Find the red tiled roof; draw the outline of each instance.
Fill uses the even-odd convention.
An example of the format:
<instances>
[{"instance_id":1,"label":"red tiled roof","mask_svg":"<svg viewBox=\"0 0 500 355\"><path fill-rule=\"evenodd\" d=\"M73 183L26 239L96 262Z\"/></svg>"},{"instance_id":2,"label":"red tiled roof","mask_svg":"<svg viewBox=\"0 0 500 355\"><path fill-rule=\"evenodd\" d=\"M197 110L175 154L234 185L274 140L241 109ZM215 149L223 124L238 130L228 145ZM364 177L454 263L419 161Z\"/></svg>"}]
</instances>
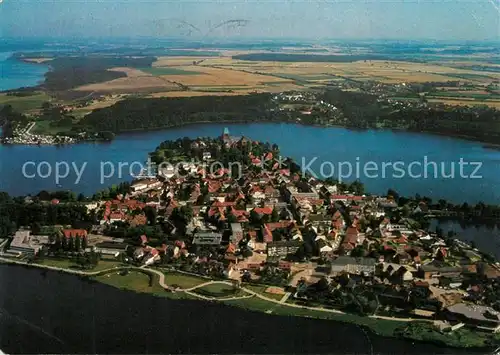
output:
<instances>
[{"instance_id":1,"label":"red tiled roof","mask_svg":"<svg viewBox=\"0 0 500 355\"><path fill-rule=\"evenodd\" d=\"M273 240L273 235L271 230L267 224L264 226L263 235L263 239L265 243L271 243Z\"/></svg>"},{"instance_id":2,"label":"red tiled roof","mask_svg":"<svg viewBox=\"0 0 500 355\"><path fill-rule=\"evenodd\" d=\"M233 243L229 243L227 249L226 248L226 253L230 253L231 254L235 252L236 251L236 247Z\"/></svg>"},{"instance_id":3,"label":"red tiled roof","mask_svg":"<svg viewBox=\"0 0 500 355\"><path fill-rule=\"evenodd\" d=\"M254 211L259 214L265 214L267 215L272 214L273 210L273 208L271 207L265 207L261 208L258 207L254 208Z\"/></svg>"},{"instance_id":4,"label":"red tiled roof","mask_svg":"<svg viewBox=\"0 0 500 355\"><path fill-rule=\"evenodd\" d=\"M348 200L359 201L363 199L363 197L362 196L344 195L332 195L331 198L333 200Z\"/></svg>"},{"instance_id":5,"label":"red tiled roof","mask_svg":"<svg viewBox=\"0 0 500 355\"><path fill-rule=\"evenodd\" d=\"M359 233L356 227L348 227L346 231L346 237L350 237L349 238L353 237L357 238L357 237Z\"/></svg>"},{"instance_id":6,"label":"red tiled roof","mask_svg":"<svg viewBox=\"0 0 500 355\"><path fill-rule=\"evenodd\" d=\"M66 238L74 237L78 237L83 238L87 237L87 231L83 229L65 229L64 228L63 233Z\"/></svg>"},{"instance_id":7,"label":"red tiled roof","mask_svg":"<svg viewBox=\"0 0 500 355\"><path fill-rule=\"evenodd\" d=\"M429 287L429 283L428 282L420 281L414 281L414 285L420 287Z\"/></svg>"},{"instance_id":8,"label":"red tiled roof","mask_svg":"<svg viewBox=\"0 0 500 355\"><path fill-rule=\"evenodd\" d=\"M228 202L226 201L222 202L218 200L217 200L211 205L214 207L224 207L235 206L236 204L236 202Z\"/></svg>"}]
</instances>

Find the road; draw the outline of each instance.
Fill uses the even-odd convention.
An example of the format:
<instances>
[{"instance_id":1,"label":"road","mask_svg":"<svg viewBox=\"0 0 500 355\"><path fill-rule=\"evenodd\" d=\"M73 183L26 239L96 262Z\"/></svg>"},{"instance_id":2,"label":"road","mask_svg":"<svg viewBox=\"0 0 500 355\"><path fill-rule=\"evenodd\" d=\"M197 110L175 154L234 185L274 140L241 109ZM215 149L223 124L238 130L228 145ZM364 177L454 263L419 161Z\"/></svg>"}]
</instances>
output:
<instances>
[{"instance_id":1,"label":"road","mask_svg":"<svg viewBox=\"0 0 500 355\"><path fill-rule=\"evenodd\" d=\"M28 128L27 128L25 132L26 134L30 134L30 132L34 126L35 126L36 122L31 122L33 123L30 123Z\"/></svg>"}]
</instances>

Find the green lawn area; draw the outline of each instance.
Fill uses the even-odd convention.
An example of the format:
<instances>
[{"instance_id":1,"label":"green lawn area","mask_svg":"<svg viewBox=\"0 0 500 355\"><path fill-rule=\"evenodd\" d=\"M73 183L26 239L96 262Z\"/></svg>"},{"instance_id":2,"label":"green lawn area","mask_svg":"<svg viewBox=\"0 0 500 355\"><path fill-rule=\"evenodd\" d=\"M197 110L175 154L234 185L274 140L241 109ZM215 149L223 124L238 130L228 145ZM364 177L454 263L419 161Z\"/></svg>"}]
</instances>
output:
<instances>
[{"instance_id":1,"label":"green lawn area","mask_svg":"<svg viewBox=\"0 0 500 355\"><path fill-rule=\"evenodd\" d=\"M109 273L105 275L97 276L94 278L98 281L121 289L130 290L138 292L143 292L150 293L153 291L154 285L150 286L150 277L142 272L134 271L129 271L126 275L122 275L118 272Z\"/></svg>"},{"instance_id":2,"label":"green lawn area","mask_svg":"<svg viewBox=\"0 0 500 355\"><path fill-rule=\"evenodd\" d=\"M197 75L201 73L193 71L188 71L172 67L151 67L149 68L138 68L143 72L151 74L155 76L170 75Z\"/></svg>"},{"instance_id":3,"label":"green lawn area","mask_svg":"<svg viewBox=\"0 0 500 355\"><path fill-rule=\"evenodd\" d=\"M38 264L61 268L70 269L79 269L79 267L73 260L67 259L58 259L46 258Z\"/></svg>"},{"instance_id":4,"label":"green lawn area","mask_svg":"<svg viewBox=\"0 0 500 355\"><path fill-rule=\"evenodd\" d=\"M165 271L165 283L170 286L177 286L184 289L193 287L209 281L210 280L191 275L179 273L177 272Z\"/></svg>"},{"instance_id":5,"label":"green lawn area","mask_svg":"<svg viewBox=\"0 0 500 355\"><path fill-rule=\"evenodd\" d=\"M273 314L287 316L299 316L339 321L367 326L378 334L388 336L393 336L396 329L407 324L406 322L395 321L371 318L352 314L339 314L321 311L309 310L310 309L290 307L285 305L278 305L268 301L263 300L254 296L253 298L225 301L226 304L241 307L246 309L264 312L269 311Z\"/></svg>"},{"instance_id":6,"label":"green lawn area","mask_svg":"<svg viewBox=\"0 0 500 355\"><path fill-rule=\"evenodd\" d=\"M242 290L235 289L231 286L224 284L210 284L194 290L194 292L204 296L225 298L228 297L237 297L246 295L247 293Z\"/></svg>"},{"instance_id":7,"label":"green lawn area","mask_svg":"<svg viewBox=\"0 0 500 355\"><path fill-rule=\"evenodd\" d=\"M142 272L136 271L130 271L125 275L121 275L120 272L114 272L92 278L97 281L123 290L127 290L136 292L147 293L159 297L166 297L172 299L198 299L183 292L176 292L174 293L165 291L159 284L158 276L155 274L151 274L152 281L150 287L150 276Z\"/></svg>"},{"instance_id":8,"label":"green lawn area","mask_svg":"<svg viewBox=\"0 0 500 355\"><path fill-rule=\"evenodd\" d=\"M5 94L0 94L0 105L11 105L15 111L24 112L32 110L41 108L43 102L50 101L51 97L42 92L37 92L33 95L27 96L12 96Z\"/></svg>"},{"instance_id":9,"label":"green lawn area","mask_svg":"<svg viewBox=\"0 0 500 355\"><path fill-rule=\"evenodd\" d=\"M251 284L244 284L243 287L263 295L264 296L272 299L281 300L283 297L283 295L274 294L265 292L265 290L270 286L265 285Z\"/></svg>"},{"instance_id":10,"label":"green lawn area","mask_svg":"<svg viewBox=\"0 0 500 355\"><path fill-rule=\"evenodd\" d=\"M71 125L63 126L51 126L52 121L48 120L38 120L35 125L30 132L30 133L34 134L49 135L54 135L61 132L68 132L70 131L72 127Z\"/></svg>"},{"instance_id":11,"label":"green lawn area","mask_svg":"<svg viewBox=\"0 0 500 355\"><path fill-rule=\"evenodd\" d=\"M56 259L54 258L46 258L39 264L50 266L68 269L77 270L81 270L80 266L76 262L76 260L67 258ZM113 268L122 265L120 262L116 261L100 260L96 267L92 269L86 270L83 271L93 272L101 271Z\"/></svg>"},{"instance_id":12,"label":"green lawn area","mask_svg":"<svg viewBox=\"0 0 500 355\"><path fill-rule=\"evenodd\" d=\"M468 329L464 327L452 332L441 332L429 323L413 322L401 328L397 333L407 338L423 341L428 341L445 344L458 347L479 347L486 346L488 340L495 337L495 335L490 334L474 330Z\"/></svg>"},{"instance_id":13,"label":"green lawn area","mask_svg":"<svg viewBox=\"0 0 500 355\"><path fill-rule=\"evenodd\" d=\"M276 309L277 305L271 302L255 297L249 298L236 300L223 301L223 303L234 306L240 307L245 309L263 312Z\"/></svg>"}]
</instances>

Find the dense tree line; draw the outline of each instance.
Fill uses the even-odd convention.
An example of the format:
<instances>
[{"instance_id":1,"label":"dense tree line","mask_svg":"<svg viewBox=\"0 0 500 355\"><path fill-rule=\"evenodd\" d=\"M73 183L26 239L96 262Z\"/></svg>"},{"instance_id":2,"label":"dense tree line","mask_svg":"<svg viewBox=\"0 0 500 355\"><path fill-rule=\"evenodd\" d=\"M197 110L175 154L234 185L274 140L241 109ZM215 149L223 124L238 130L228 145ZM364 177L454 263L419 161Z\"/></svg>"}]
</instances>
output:
<instances>
[{"instance_id":1,"label":"dense tree line","mask_svg":"<svg viewBox=\"0 0 500 355\"><path fill-rule=\"evenodd\" d=\"M22 124L27 124L29 120L26 116L14 110L11 105L5 105L0 107L0 127L3 127L3 132L2 137L8 137L12 136L13 130L17 125Z\"/></svg>"},{"instance_id":2,"label":"dense tree line","mask_svg":"<svg viewBox=\"0 0 500 355\"><path fill-rule=\"evenodd\" d=\"M206 96L183 98L131 99L122 101L110 107L97 110L86 116L81 122L82 126L95 130L116 132L173 127L188 124L206 122L214 123L227 121L244 122L281 121L280 117L268 110L276 105L272 103L270 94L255 94L253 95L231 96Z\"/></svg>"},{"instance_id":3,"label":"dense tree line","mask_svg":"<svg viewBox=\"0 0 500 355\"><path fill-rule=\"evenodd\" d=\"M80 130L87 130L117 132L162 128L205 122L297 122L297 113L278 110L278 103L273 102L271 94L254 94L238 96L171 98L145 99L131 99L122 101L110 107L97 110L85 117L80 124ZM486 107L408 107L395 109L386 100L380 100L378 96L360 92L349 92L338 89L330 89L321 94L319 98L337 107L341 115L315 111L310 115L301 115L301 124L315 124L332 123L358 129L370 129L385 128L463 136L493 143L500 141L500 111Z\"/></svg>"},{"instance_id":4,"label":"dense tree line","mask_svg":"<svg viewBox=\"0 0 500 355\"><path fill-rule=\"evenodd\" d=\"M71 202L59 204L53 204L42 201L27 201L23 198L12 198L6 193L0 193L0 237L5 237L13 233L21 226L52 225L60 224L67 225L73 225L82 222L92 222L92 216L88 214L86 207L82 204L77 202Z\"/></svg>"},{"instance_id":5,"label":"dense tree line","mask_svg":"<svg viewBox=\"0 0 500 355\"><path fill-rule=\"evenodd\" d=\"M150 67L156 58L151 57L137 58L123 57L84 56L80 57L61 57L51 60L50 64L53 69L45 74L45 81L41 86L50 91L62 91L71 89L82 85L103 82L123 77L127 77L125 73L106 70L115 67Z\"/></svg>"},{"instance_id":6,"label":"dense tree line","mask_svg":"<svg viewBox=\"0 0 500 355\"><path fill-rule=\"evenodd\" d=\"M395 129L463 136L487 142L498 143L500 139L500 111L490 107L462 107L458 106L450 107L409 107L395 110L383 100L378 100L377 96L369 94L356 92L347 92L336 89L332 89L325 92L322 96L323 100L339 108L347 119L345 125L352 128L373 129L382 128Z\"/></svg>"}]
</instances>

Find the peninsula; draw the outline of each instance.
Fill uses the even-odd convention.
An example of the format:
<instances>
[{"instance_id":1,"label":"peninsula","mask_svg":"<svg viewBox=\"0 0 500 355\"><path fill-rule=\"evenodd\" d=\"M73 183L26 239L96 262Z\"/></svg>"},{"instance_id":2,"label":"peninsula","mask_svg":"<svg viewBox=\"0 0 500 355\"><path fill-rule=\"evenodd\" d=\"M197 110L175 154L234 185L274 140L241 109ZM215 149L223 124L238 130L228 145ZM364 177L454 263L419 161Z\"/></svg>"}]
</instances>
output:
<instances>
[{"instance_id":1,"label":"peninsula","mask_svg":"<svg viewBox=\"0 0 500 355\"><path fill-rule=\"evenodd\" d=\"M390 189L386 196L368 195L359 181L347 184L331 179L323 180L304 175L291 159L281 159L278 146L231 135L227 129L217 138L182 139L164 142L150 155L156 166L156 174L97 193L93 197L77 196L69 192L44 193L22 198L0 194L0 262L68 272L121 288L163 297L198 299L217 302L278 315L315 317L355 323L369 328L379 334L433 342L459 347L497 347L500 339L499 265L493 257L440 231L428 231L428 219L443 216L498 221L500 206L455 206L444 201L435 202L425 197L405 198Z\"/></svg>"}]
</instances>

